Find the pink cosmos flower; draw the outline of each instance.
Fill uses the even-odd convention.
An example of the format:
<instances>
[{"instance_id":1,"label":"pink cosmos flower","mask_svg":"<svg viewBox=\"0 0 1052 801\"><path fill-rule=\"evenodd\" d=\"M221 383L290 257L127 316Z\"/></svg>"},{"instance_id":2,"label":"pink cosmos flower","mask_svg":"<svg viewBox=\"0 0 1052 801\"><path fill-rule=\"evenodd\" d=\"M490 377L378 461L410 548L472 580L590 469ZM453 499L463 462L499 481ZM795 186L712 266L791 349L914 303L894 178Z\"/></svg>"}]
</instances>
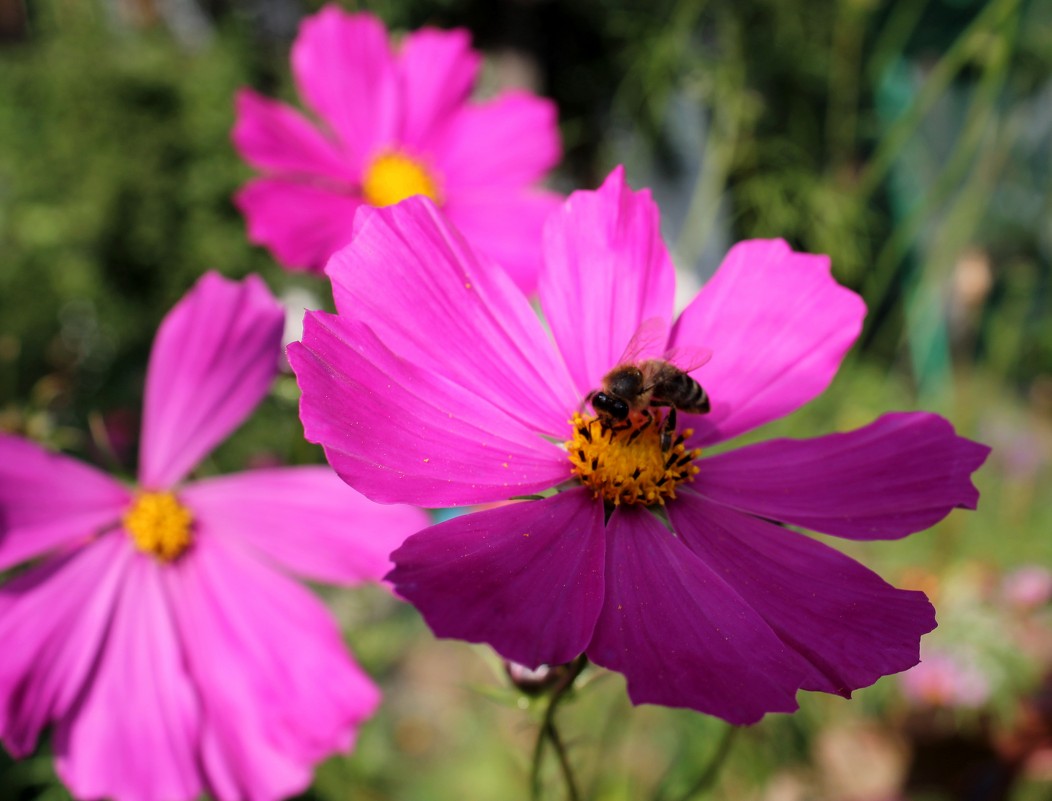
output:
<instances>
[{"instance_id":1,"label":"pink cosmos flower","mask_svg":"<svg viewBox=\"0 0 1052 801\"><path fill-rule=\"evenodd\" d=\"M956 708L978 708L989 700L991 693L989 678L966 653L925 653L922 661L901 675L900 684L904 695L917 705Z\"/></svg>"},{"instance_id":2,"label":"pink cosmos flower","mask_svg":"<svg viewBox=\"0 0 1052 801\"><path fill-rule=\"evenodd\" d=\"M934 611L922 593L895 589L851 558L780 523L856 540L895 539L930 526L957 507L975 508L978 494L969 479L989 449L956 435L946 420L927 413L891 413L858 430L807 440L772 440L710 455L701 451L782 416L821 393L861 329L864 303L832 279L828 258L795 253L782 241L749 241L733 248L718 272L677 319L673 320L674 275L649 192L629 191L618 168L597 192L575 192L546 225L539 291L548 330L522 293L500 272L490 271L426 198L362 214L354 240L328 266L339 314L308 313L302 342L288 348L302 390L301 413L308 438L324 445L329 461L347 482L375 500L441 506L530 498L443 522L411 537L392 556L396 566L388 578L438 635L491 644L505 658L529 667L567 662L579 655L626 676L631 700L692 708L741 724L795 709L798 689L848 694L917 662L920 636L935 627ZM634 359L711 350L711 362L693 373L711 398L711 414L679 414L679 432L667 449L660 434L665 418L614 432L590 415L586 400L639 331L653 331Z\"/></svg>"},{"instance_id":3,"label":"pink cosmos flower","mask_svg":"<svg viewBox=\"0 0 1052 801\"><path fill-rule=\"evenodd\" d=\"M247 218L250 240L267 247L288 268L321 271L329 256L350 240L353 214L361 205L386 206L413 195L429 196L476 247L498 261L525 292L535 290L540 261L538 245L543 221L561 199L535 185L558 161L561 152L554 104L522 91L508 91L485 103L468 102L482 60L464 30L421 29L406 36L399 47L393 47L382 23L369 13L350 14L330 5L304 21L291 53L292 71L299 93L321 124L316 124L291 108L246 89L239 92L233 141L244 159L266 174L242 188L235 201Z\"/></svg>"},{"instance_id":4,"label":"pink cosmos flower","mask_svg":"<svg viewBox=\"0 0 1052 801\"><path fill-rule=\"evenodd\" d=\"M266 801L298 792L309 784L314 763L335 751L352 747L358 725L376 709L379 692L348 655L337 627L319 601L285 574L341 583L380 578L389 567L388 551L427 522L419 510L373 504L347 488L328 468L291 466L186 482L188 472L239 424L265 395L277 368L284 313L257 277L237 284L210 273L166 316L154 343L147 376L138 479L134 490L85 464L14 437L0 435L0 571L39 559L0 586L0 739L16 758L30 754L44 726L53 725L57 772L77 797L138 801L181 801L207 793L222 801Z\"/></svg>"}]
</instances>

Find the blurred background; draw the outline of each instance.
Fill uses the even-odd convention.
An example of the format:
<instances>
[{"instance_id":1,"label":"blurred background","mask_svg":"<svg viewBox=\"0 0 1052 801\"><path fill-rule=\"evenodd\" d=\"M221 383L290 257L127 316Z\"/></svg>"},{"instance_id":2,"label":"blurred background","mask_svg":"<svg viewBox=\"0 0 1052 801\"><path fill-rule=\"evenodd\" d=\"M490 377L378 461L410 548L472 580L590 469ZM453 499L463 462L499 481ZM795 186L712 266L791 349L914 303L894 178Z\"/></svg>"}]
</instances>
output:
<instances>
[{"instance_id":1,"label":"blurred background","mask_svg":"<svg viewBox=\"0 0 1052 801\"><path fill-rule=\"evenodd\" d=\"M687 300L737 239L782 236L799 249L830 254L837 279L862 293L870 310L863 336L828 393L806 409L761 434L812 436L864 424L884 410L926 408L948 416L961 432L995 448L976 480L983 495L978 513L956 513L935 529L896 543L837 543L897 585L926 590L938 609L940 628L924 640L925 665L844 699L801 695L802 711L740 731L712 786L692 792L723 739L723 724L694 713L628 705L621 677L594 670L559 716L586 797L602 801L702 797L780 801L1052 799L1052 289L1052 1L1030 0L380 0L344 6L373 10L393 28L466 26L487 57L481 94L511 85L531 87L559 104L566 159L551 181L556 189L594 188L615 163L625 162L632 185L654 187ZM234 277L258 271L290 307L290 319L330 302L323 280L283 272L262 249L250 246L230 196L251 175L230 146L234 91L246 84L296 105L287 52L301 17L321 7L305 0L0 0L0 427L132 475L146 355L156 326L169 307L209 267ZM330 599L359 658L385 688L387 703L364 729L355 755L326 762L306 798L330 801L525 799L539 704L509 687L500 662L483 648L434 640L413 611L377 589L320 590ZM301 440L295 382L286 374L254 417L203 468L218 472L259 464L319 461L321 453ZM34 758L15 764L0 753L0 799L64 799L44 743ZM545 766L546 798L563 798L554 766Z\"/></svg>"}]
</instances>

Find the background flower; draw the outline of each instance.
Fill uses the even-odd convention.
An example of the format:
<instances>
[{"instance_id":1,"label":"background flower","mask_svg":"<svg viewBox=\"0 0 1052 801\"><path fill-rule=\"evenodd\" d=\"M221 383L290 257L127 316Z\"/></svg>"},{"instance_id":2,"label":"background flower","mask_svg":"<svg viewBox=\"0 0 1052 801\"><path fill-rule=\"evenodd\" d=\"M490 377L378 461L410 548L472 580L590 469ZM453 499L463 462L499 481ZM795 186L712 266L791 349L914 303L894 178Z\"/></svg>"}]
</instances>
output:
<instances>
[{"instance_id":1,"label":"background flower","mask_svg":"<svg viewBox=\"0 0 1052 801\"><path fill-rule=\"evenodd\" d=\"M348 656L336 626L317 598L290 579L288 573L323 581L354 582L382 577L391 548L426 522L422 512L404 507L379 507L350 491L327 468L291 466L186 482L187 473L241 422L264 396L276 372L283 312L257 277L237 284L210 273L167 315L158 332L149 363L137 486L133 490L89 466L16 437L0 435L0 570L39 559L0 586L0 637L6 652L0 664L0 739L16 757L30 754L44 726L52 724L57 771L76 796L136 801L190 800L205 792L225 801L275 799L307 787L317 760L353 744L358 725L375 710L380 693Z\"/></svg>"},{"instance_id":2,"label":"background flower","mask_svg":"<svg viewBox=\"0 0 1052 801\"><path fill-rule=\"evenodd\" d=\"M471 504L544 492L546 497L462 516L420 532L396 551L390 579L438 635L491 644L502 656L530 667L568 662L583 651L592 661L625 674L633 701L690 707L738 723L753 723L767 712L795 710L798 688L845 694L917 663L920 636L935 627L934 612L922 593L896 590L857 562L776 522L859 540L899 538L934 524L957 506L974 508L978 495L969 478L989 449L958 436L944 419L925 413L889 414L860 429L810 440L773 440L699 459L700 450L786 415L824 391L861 327L864 304L832 279L827 258L795 253L782 241L751 241L732 248L720 270L673 324L674 277L649 193L629 191L619 168L597 192L575 192L545 226L545 267L539 289L551 339L521 293L502 275L488 273L428 200L413 199L395 208L364 212L356 238L328 264L339 315L308 314L302 344L289 346L290 359L302 389L301 414L308 438L321 443L341 478L377 500L436 505ZM666 327L638 358L661 356L668 346L712 348L712 361L695 374L712 397L710 415L680 415L687 429L667 453L653 424L643 435L610 432L576 414L639 329L656 319Z\"/></svg>"},{"instance_id":3,"label":"background flower","mask_svg":"<svg viewBox=\"0 0 1052 801\"><path fill-rule=\"evenodd\" d=\"M360 205L386 206L418 193L431 197L475 246L506 268L524 291L534 290L540 257L537 242L545 217L559 198L535 185L561 156L554 104L522 91L508 91L485 103L469 102L481 61L464 30L421 29L407 35L399 47L394 48L381 21L367 13L349 14L332 5L304 21L292 50L292 69L301 96L320 121L319 127L292 109L246 89L238 94L234 142L244 158L266 174L237 193L237 204L247 218L251 241L265 245L285 267L320 271L330 255L350 240L353 214Z\"/></svg>"}]
</instances>

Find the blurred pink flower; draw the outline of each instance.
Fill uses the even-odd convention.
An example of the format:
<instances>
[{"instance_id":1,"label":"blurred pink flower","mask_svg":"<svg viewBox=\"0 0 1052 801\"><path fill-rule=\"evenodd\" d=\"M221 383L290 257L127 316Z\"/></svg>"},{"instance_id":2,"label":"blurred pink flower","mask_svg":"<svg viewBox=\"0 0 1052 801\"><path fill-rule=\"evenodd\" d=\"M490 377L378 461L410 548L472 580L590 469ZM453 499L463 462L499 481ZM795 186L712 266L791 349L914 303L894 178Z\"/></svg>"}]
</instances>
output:
<instances>
[{"instance_id":1,"label":"blurred pink flower","mask_svg":"<svg viewBox=\"0 0 1052 801\"><path fill-rule=\"evenodd\" d=\"M358 725L375 710L380 693L349 657L336 625L318 600L284 573L324 581L378 580L389 567L389 551L427 521L418 509L375 505L347 488L327 467L289 467L185 482L188 472L245 419L266 393L277 369L283 312L257 277L238 284L210 273L167 315L155 339L147 373L138 483L134 490L85 464L12 436L0 436L0 570L41 559L0 586L0 738L16 758L31 753L43 728L53 723L57 772L76 796L124 801L183 801L208 793L222 801L268 801L306 788L315 763L332 752L352 747Z\"/></svg>"},{"instance_id":2,"label":"blurred pink flower","mask_svg":"<svg viewBox=\"0 0 1052 801\"><path fill-rule=\"evenodd\" d=\"M395 50L382 23L369 13L350 14L330 5L304 21L291 53L292 71L301 96L321 124L316 124L291 108L246 89L239 92L233 141L244 159L266 174L241 189L235 201L247 219L250 239L269 248L279 262L290 268L320 272L330 255L351 240L353 215L360 205L387 206L414 195L430 196L474 246L505 268L523 291L534 291L540 263L539 240L544 219L561 198L535 185L558 161L561 152L554 104L524 91L508 91L485 103L469 102L481 61L464 30L421 29L407 35Z\"/></svg>"},{"instance_id":3,"label":"blurred pink flower","mask_svg":"<svg viewBox=\"0 0 1052 801\"><path fill-rule=\"evenodd\" d=\"M975 663L962 654L940 653L926 653L921 662L901 675L900 684L904 695L914 703L925 706L975 708L982 706L990 698L990 684L988 678Z\"/></svg>"},{"instance_id":4,"label":"blurred pink flower","mask_svg":"<svg viewBox=\"0 0 1052 801\"><path fill-rule=\"evenodd\" d=\"M689 707L739 723L752 723L770 711L793 711L798 688L845 694L917 663L920 636L935 627L934 611L922 593L894 589L859 563L772 520L858 540L899 538L934 524L956 506L974 508L979 495L969 480L989 449L956 435L947 420L925 413L888 414L862 429L805 441L778 439L699 459L701 450L791 412L824 390L862 326L863 302L832 279L827 258L795 253L783 241L750 241L734 247L715 276L673 324L674 271L659 234L658 212L648 192L631 192L618 168L597 192L575 192L546 225L539 293L551 336L523 294L501 273L483 270L469 246L424 197L363 213L356 238L328 263L338 314L308 313L302 343L289 345L288 357L302 389L301 414L308 438L323 445L330 463L348 483L378 501L437 506L476 504L540 494L540 498L456 517L412 536L392 556L397 568L388 577L440 636L488 643L505 658L529 667L564 664L579 655L626 676L632 701ZM662 446L658 424L614 432L579 412L638 331L651 333L635 359L712 349L712 361L696 374L711 398L710 414L679 414L683 427L669 449Z\"/></svg>"},{"instance_id":5,"label":"blurred pink flower","mask_svg":"<svg viewBox=\"0 0 1052 801\"><path fill-rule=\"evenodd\" d=\"M1052 599L1052 571L1038 565L1026 565L1015 570L1004 577L1001 590L1002 597L1009 604L1023 611L1030 611L1046 604Z\"/></svg>"}]
</instances>

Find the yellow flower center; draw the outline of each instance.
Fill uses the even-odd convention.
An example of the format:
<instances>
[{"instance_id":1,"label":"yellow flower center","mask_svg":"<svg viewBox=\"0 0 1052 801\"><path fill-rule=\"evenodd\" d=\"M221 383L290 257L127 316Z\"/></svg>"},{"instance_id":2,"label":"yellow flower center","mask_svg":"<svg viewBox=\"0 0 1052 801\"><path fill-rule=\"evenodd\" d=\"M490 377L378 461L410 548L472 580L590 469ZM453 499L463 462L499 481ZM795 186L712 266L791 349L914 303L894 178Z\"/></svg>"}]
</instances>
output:
<instances>
[{"instance_id":1,"label":"yellow flower center","mask_svg":"<svg viewBox=\"0 0 1052 801\"><path fill-rule=\"evenodd\" d=\"M194 517L187 508L180 504L171 492L139 492L131 507L123 517L124 527L138 548L145 553L152 554L164 561L172 561L182 554L191 544L191 525Z\"/></svg>"},{"instance_id":2,"label":"yellow flower center","mask_svg":"<svg viewBox=\"0 0 1052 801\"><path fill-rule=\"evenodd\" d=\"M694 432L688 429L676 436L668 450L661 448L661 419L656 416L652 422L638 421L621 430L604 426L598 419L575 413L571 422L574 431L572 439L565 443L571 462L573 473L585 484L593 489L595 497L615 505L625 504L664 505L666 500L675 498L675 488L684 481L692 481L699 469L693 462L701 455L701 449L686 449L684 440Z\"/></svg>"},{"instance_id":3,"label":"yellow flower center","mask_svg":"<svg viewBox=\"0 0 1052 801\"><path fill-rule=\"evenodd\" d=\"M389 206L415 195L426 195L437 203L439 199L437 183L424 166L415 160L400 153L394 152L379 156L367 168L363 184L363 192L366 202L375 207Z\"/></svg>"}]
</instances>

